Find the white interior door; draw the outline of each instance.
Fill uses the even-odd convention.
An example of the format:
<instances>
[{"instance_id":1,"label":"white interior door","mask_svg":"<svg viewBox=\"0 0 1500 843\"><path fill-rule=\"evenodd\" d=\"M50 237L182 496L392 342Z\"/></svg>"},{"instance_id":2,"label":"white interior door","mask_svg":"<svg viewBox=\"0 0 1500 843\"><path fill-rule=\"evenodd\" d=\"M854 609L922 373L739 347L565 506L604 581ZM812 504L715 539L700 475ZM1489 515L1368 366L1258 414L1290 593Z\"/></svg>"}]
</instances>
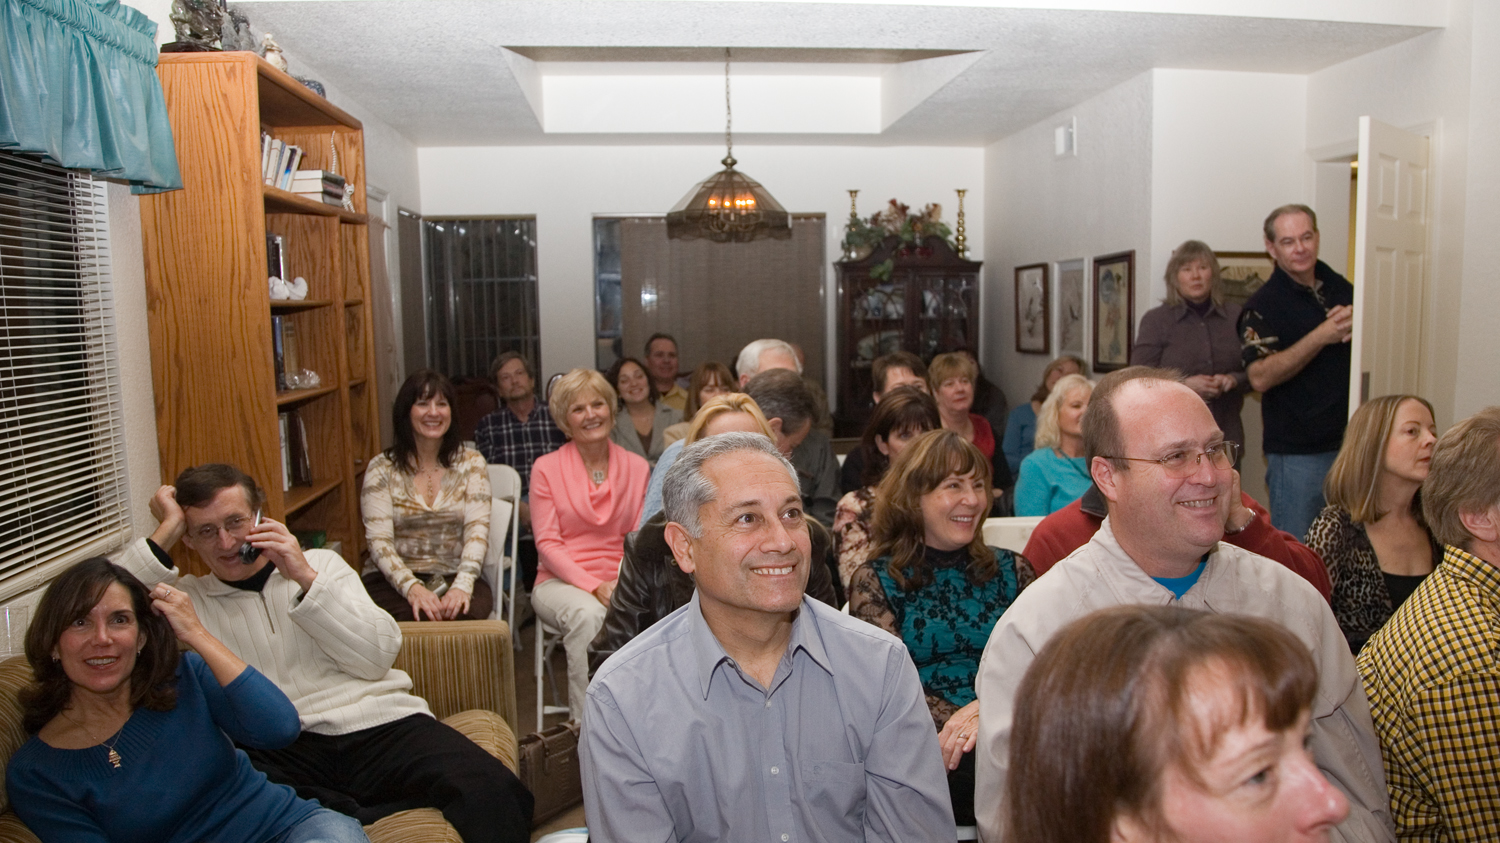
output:
<instances>
[{"instance_id":1,"label":"white interior door","mask_svg":"<svg viewBox=\"0 0 1500 843\"><path fill-rule=\"evenodd\" d=\"M1371 397L1401 393L1422 394L1421 365L1426 279L1428 268L1429 184L1429 140L1365 117L1360 117L1353 280L1354 287L1350 413Z\"/></svg>"}]
</instances>

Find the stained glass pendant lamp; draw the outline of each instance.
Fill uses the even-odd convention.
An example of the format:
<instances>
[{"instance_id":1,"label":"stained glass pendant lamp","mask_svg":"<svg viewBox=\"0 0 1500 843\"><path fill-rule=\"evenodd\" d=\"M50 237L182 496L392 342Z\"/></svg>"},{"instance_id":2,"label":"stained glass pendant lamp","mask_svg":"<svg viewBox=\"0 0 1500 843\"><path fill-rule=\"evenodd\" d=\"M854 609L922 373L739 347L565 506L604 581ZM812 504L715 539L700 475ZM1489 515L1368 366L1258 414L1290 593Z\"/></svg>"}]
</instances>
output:
<instances>
[{"instance_id":1,"label":"stained glass pendant lamp","mask_svg":"<svg viewBox=\"0 0 1500 843\"><path fill-rule=\"evenodd\" d=\"M667 236L672 239L707 239L714 242L748 242L764 238L789 239L792 233L790 215L758 182L735 169L737 162L732 155L732 112L730 108L729 74L730 50L725 49L726 156L721 162L725 168L695 186L667 215Z\"/></svg>"}]
</instances>

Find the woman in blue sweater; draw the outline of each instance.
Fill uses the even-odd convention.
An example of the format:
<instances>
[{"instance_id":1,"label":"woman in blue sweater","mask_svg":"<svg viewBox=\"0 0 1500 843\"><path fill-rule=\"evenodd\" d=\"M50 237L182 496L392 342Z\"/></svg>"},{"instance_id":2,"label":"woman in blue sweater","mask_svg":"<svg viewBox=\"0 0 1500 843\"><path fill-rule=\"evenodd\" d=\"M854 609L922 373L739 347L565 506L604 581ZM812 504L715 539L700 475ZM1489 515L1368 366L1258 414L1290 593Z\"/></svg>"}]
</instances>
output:
<instances>
[{"instance_id":1,"label":"woman in blue sweater","mask_svg":"<svg viewBox=\"0 0 1500 843\"><path fill-rule=\"evenodd\" d=\"M294 706L276 686L205 631L185 593L162 584L150 593L132 574L100 557L71 567L51 584L26 635L26 654L36 681L21 694L25 729L34 736L13 755L6 770L6 789L16 813L43 842L91 843L95 841L262 843L353 843L368 841L357 821L300 798L289 787L271 784L231 742L276 749L295 740L301 730ZM192 649L179 657L178 641Z\"/></svg>"},{"instance_id":2,"label":"woman in blue sweater","mask_svg":"<svg viewBox=\"0 0 1500 843\"><path fill-rule=\"evenodd\" d=\"M1082 374L1086 371L1084 361L1075 355L1063 355L1050 362L1044 370L1041 383L1029 402L1025 402L1012 409L1008 417L1002 443L1003 452L1013 477L1019 476L1021 460L1033 450L1037 423L1037 416L1043 404L1058 380L1069 374Z\"/></svg>"},{"instance_id":3,"label":"woman in blue sweater","mask_svg":"<svg viewBox=\"0 0 1500 843\"><path fill-rule=\"evenodd\" d=\"M1015 515L1020 516L1045 516L1072 503L1088 490L1093 482L1083 452L1081 421L1092 392L1092 385L1080 375L1067 375L1059 380L1044 403L1039 414L1034 450L1023 459L1015 493Z\"/></svg>"}]
</instances>

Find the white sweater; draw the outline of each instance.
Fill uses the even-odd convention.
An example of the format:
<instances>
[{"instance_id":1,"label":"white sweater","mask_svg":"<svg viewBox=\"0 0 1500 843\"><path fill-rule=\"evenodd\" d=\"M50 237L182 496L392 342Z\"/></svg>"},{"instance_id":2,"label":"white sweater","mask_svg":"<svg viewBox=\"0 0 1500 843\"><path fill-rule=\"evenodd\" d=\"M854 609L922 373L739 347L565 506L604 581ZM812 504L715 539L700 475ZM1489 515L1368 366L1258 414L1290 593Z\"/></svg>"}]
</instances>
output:
<instances>
[{"instance_id":1,"label":"white sweater","mask_svg":"<svg viewBox=\"0 0 1500 843\"><path fill-rule=\"evenodd\" d=\"M432 714L424 700L410 693L412 681L405 672L391 668L403 642L399 626L389 614L374 604L354 570L337 553L321 549L305 551L305 558L318 574L305 596L298 584L274 570L260 593L239 589L210 576L185 576L163 567L143 538L120 552L114 561L140 578L149 588L164 582L189 594L204 627L240 657L271 679L294 703L305 731L328 735L346 734L394 721L413 714Z\"/></svg>"}]
</instances>

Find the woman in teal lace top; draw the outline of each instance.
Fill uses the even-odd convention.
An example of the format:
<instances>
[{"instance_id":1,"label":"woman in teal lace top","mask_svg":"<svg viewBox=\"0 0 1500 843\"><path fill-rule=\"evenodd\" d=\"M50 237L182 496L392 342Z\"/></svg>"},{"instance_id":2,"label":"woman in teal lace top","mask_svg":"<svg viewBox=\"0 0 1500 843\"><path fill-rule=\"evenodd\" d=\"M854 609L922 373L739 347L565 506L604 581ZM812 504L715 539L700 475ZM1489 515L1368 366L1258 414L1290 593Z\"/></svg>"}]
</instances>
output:
<instances>
[{"instance_id":1,"label":"woman in teal lace top","mask_svg":"<svg viewBox=\"0 0 1500 843\"><path fill-rule=\"evenodd\" d=\"M974 825L973 754L979 706L973 689L979 661L993 625L1035 575L1024 559L1009 551L985 546L980 529L990 507L990 463L976 447L951 431L936 430L922 435L899 453L876 491L871 561L855 572L850 585L850 613L903 639L919 672L947 766L957 824Z\"/></svg>"}]
</instances>

